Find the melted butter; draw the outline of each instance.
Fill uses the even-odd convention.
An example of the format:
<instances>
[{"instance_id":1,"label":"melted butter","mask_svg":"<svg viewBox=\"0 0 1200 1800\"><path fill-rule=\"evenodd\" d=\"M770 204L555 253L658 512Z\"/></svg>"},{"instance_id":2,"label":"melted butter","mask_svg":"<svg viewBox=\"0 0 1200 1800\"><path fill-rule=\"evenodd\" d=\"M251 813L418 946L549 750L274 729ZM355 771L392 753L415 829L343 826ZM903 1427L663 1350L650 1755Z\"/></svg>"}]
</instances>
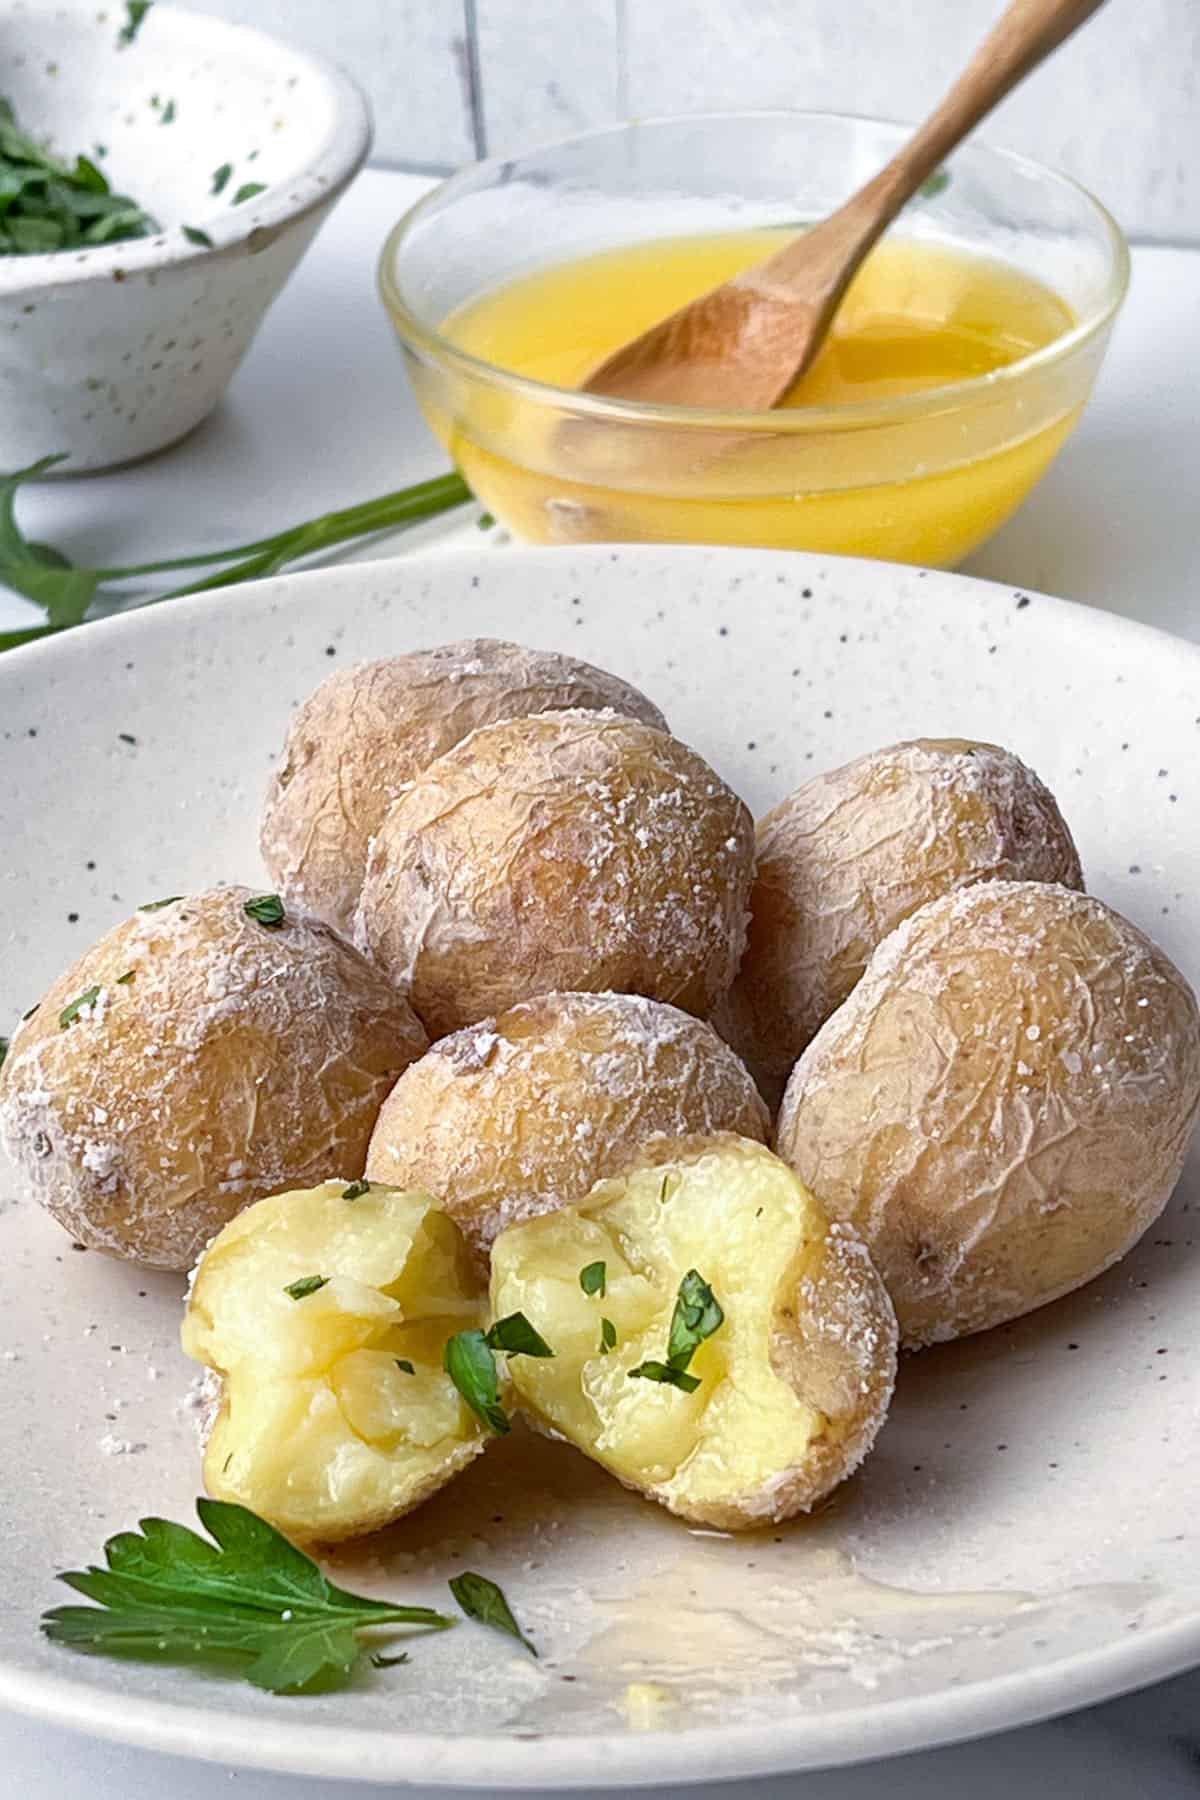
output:
<instances>
[{"instance_id":1,"label":"melted butter","mask_svg":"<svg viewBox=\"0 0 1200 1800\"><path fill-rule=\"evenodd\" d=\"M1055 374L949 414L942 411L886 430L761 436L698 455L696 439L594 426L565 429L545 406L484 390L459 392L452 413L434 380L418 369L413 378L428 415L482 502L527 541L542 542L601 540L727 542L857 553L942 565L957 561L1007 516L1046 467L1074 423L1083 395ZM878 246L855 279L820 356L783 405L790 411L878 402L995 372L1060 337L1075 321L1060 297L1022 271L916 239L890 238ZM764 257L791 234L762 230L635 245L544 268L470 302L442 323L445 334L465 350L503 368L559 387L574 388L611 352L684 303Z\"/></svg>"}]
</instances>

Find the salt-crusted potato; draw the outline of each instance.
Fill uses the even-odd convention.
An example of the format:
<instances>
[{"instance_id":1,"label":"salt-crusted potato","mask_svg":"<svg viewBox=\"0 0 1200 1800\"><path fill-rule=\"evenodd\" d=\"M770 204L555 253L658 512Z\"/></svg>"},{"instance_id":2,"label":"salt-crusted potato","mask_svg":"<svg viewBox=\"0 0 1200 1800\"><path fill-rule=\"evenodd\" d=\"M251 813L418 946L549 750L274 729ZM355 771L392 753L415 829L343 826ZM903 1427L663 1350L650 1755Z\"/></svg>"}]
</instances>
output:
<instances>
[{"instance_id":1,"label":"salt-crusted potato","mask_svg":"<svg viewBox=\"0 0 1200 1800\"><path fill-rule=\"evenodd\" d=\"M400 789L423 769L480 726L500 720L567 709L612 710L666 730L661 713L644 695L621 679L570 656L491 639L470 639L340 670L324 681L296 712L269 790L261 826L261 851L280 890L348 934L365 872L370 841Z\"/></svg>"},{"instance_id":2,"label":"salt-crusted potato","mask_svg":"<svg viewBox=\"0 0 1200 1800\"><path fill-rule=\"evenodd\" d=\"M355 928L356 941L405 992L435 1038L542 993L574 990L639 992L704 1016L731 982L742 954L753 865L753 825L746 808L699 756L663 732L613 714L572 711L520 719L481 728L422 772L397 798L373 841Z\"/></svg>"},{"instance_id":3,"label":"salt-crusted potato","mask_svg":"<svg viewBox=\"0 0 1200 1800\"><path fill-rule=\"evenodd\" d=\"M16 1034L0 1076L0 1139L40 1200L78 1242L160 1268L188 1269L207 1240L247 1203L284 1187L362 1171L376 1114L397 1076L426 1046L425 1034L408 1005L366 960L322 923L286 912L278 925L266 924L247 913L246 906L273 915L248 888L230 887L147 907L110 931L58 980Z\"/></svg>"},{"instance_id":4,"label":"salt-crusted potato","mask_svg":"<svg viewBox=\"0 0 1200 1800\"><path fill-rule=\"evenodd\" d=\"M461 1236L428 1195L339 1180L261 1200L227 1224L204 1255L195 1276L182 1329L182 1348L218 1377L217 1407L204 1453L205 1484L213 1496L245 1505L295 1539L331 1542L377 1530L429 1498L481 1451L487 1434L442 1368L447 1338L483 1322L483 1296Z\"/></svg>"},{"instance_id":5,"label":"salt-crusted potato","mask_svg":"<svg viewBox=\"0 0 1200 1800\"><path fill-rule=\"evenodd\" d=\"M1126 920L1096 899L1054 885L996 882L948 895L922 908L879 947L854 993L825 1025L796 1065L780 1114L776 1147L833 1216L859 1229L892 1295L904 1342L914 1347L984 1329L1020 1315L1084 1284L1122 1256L1162 1211L1179 1174L1200 1105L1200 1017L1189 985L1161 951Z\"/></svg>"},{"instance_id":6,"label":"salt-crusted potato","mask_svg":"<svg viewBox=\"0 0 1200 1800\"><path fill-rule=\"evenodd\" d=\"M664 1003L629 995L549 994L443 1039L404 1073L382 1108L368 1153L367 1172L373 1179L433 1190L486 1264L488 1246L506 1224L582 1200L602 1174L618 1172L652 1138L727 1131L766 1142L770 1121L747 1070L708 1025Z\"/></svg>"},{"instance_id":7,"label":"salt-crusted potato","mask_svg":"<svg viewBox=\"0 0 1200 1800\"><path fill-rule=\"evenodd\" d=\"M772 1109L776 1107L795 1059L825 1020L853 989L876 945L918 907L948 891L992 879L1052 881L1080 889L1084 882L1072 837L1048 788L1015 755L994 745L953 740L916 740L874 751L805 784L760 821L748 945L737 979L713 1021L748 1063Z\"/></svg>"},{"instance_id":8,"label":"salt-crusted potato","mask_svg":"<svg viewBox=\"0 0 1200 1800\"><path fill-rule=\"evenodd\" d=\"M830 1226L819 1205L785 1165L757 1142L726 1136L659 1143L627 1174L598 1183L581 1205L508 1228L493 1247L491 1295L496 1316L522 1311L554 1351L553 1359L512 1358L508 1372L520 1405L537 1422L571 1441L624 1482L690 1520L727 1530L753 1527L809 1509L858 1466L883 1422L895 1378L897 1329L890 1301L860 1239L847 1226Z\"/></svg>"}]
</instances>

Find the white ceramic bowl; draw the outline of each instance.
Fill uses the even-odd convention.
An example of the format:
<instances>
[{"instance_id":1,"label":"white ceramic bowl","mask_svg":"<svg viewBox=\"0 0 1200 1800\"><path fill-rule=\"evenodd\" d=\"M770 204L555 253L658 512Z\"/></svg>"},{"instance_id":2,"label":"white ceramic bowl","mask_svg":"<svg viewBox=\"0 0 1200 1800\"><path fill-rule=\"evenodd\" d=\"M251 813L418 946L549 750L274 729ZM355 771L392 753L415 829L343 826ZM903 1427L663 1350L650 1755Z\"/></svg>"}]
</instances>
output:
<instances>
[{"instance_id":1,"label":"white ceramic bowl","mask_svg":"<svg viewBox=\"0 0 1200 1800\"><path fill-rule=\"evenodd\" d=\"M54 452L68 452L64 474L103 469L146 455L180 438L202 420L218 401L263 317L370 147L370 121L365 99L350 79L321 59L259 31L175 7L152 6L131 43L121 43L126 8L60 0L10 0L0 15L0 87L24 129L66 159L81 151L97 160L116 190L130 194L163 228L153 237L83 250L0 258L0 469L13 470ZM221 193L213 193L216 172L228 162L233 170ZM235 205L239 187L263 183L263 192ZM189 240L184 226L208 236L212 248Z\"/></svg>"}]
</instances>

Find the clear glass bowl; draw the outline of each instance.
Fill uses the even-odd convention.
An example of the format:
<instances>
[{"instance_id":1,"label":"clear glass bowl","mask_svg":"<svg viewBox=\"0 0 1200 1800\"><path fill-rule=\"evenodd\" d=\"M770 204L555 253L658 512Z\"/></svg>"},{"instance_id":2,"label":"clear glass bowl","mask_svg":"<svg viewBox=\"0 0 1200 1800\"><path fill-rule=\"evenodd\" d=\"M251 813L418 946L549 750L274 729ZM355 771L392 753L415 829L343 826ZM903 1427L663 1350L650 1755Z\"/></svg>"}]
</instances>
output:
<instances>
[{"instance_id":1,"label":"clear glass bowl","mask_svg":"<svg viewBox=\"0 0 1200 1800\"><path fill-rule=\"evenodd\" d=\"M723 413L604 400L514 374L457 348L442 328L465 304L539 268L607 249L676 236L795 226L831 212L892 154L909 129L897 124L821 113L775 112L696 116L624 125L464 170L421 201L393 230L381 255L381 288L425 416L486 508L528 542L679 541L802 548L950 567L982 542L1019 504L1074 428L1095 380L1128 281L1128 253L1120 230L1105 209L1075 182L1021 157L973 143L955 155L945 189L904 213L892 232L945 249L986 257L1033 276L1065 302L1074 323L1043 347L997 370L915 393L830 408L801 406L761 413Z\"/></svg>"}]
</instances>

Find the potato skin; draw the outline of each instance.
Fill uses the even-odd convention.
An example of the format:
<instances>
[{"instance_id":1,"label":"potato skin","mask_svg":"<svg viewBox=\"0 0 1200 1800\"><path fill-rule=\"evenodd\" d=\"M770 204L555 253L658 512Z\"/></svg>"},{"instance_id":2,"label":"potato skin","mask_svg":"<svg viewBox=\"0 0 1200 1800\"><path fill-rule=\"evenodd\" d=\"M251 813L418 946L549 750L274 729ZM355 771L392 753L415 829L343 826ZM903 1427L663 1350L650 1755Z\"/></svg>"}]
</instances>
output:
<instances>
[{"instance_id":1,"label":"potato skin","mask_svg":"<svg viewBox=\"0 0 1200 1800\"><path fill-rule=\"evenodd\" d=\"M136 914L110 931L61 976L17 1033L0 1076L0 1138L42 1204L79 1243L155 1267L187 1270L207 1240L246 1204L282 1187L314 1184L336 1173L360 1174L378 1109L399 1073L426 1048L427 1039L413 1012L370 964L322 923L290 912L273 930L250 919L242 909L254 890L230 886ZM92 986L101 989L96 1004L61 1029L60 1014Z\"/></svg>"},{"instance_id":2,"label":"potato skin","mask_svg":"<svg viewBox=\"0 0 1200 1800\"><path fill-rule=\"evenodd\" d=\"M793 1063L821 1025L852 991L877 944L917 908L944 893L991 879L1047 881L1083 888L1079 856L1054 798L1035 773L1010 752L988 743L922 739L881 748L805 784L760 820L757 832L758 861L746 954L730 994L714 1015L714 1022L748 1063L772 1109L777 1107Z\"/></svg>"},{"instance_id":3,"label":"potato skin","mask_svg":"<svg viewBox=\"0 0 1200 1800\"><path fill-rule=\"evenodd\" d=\"M397 798L373 842L355 928L356 941L408 996L434 1038L548 991L634 992L673 1003L703 1018L733 979L744 945L753 856L753 825L747 809L698 755L663 732L614 715L574 711L520 719L482 728L427 768Z\"/></svg>"},{"instance_id":4,"label":"potato skin","mask_svg":"<svg viewBox=\"0 0 1200 1800\"><path fill-rule=\"evenodd\" d=\"M644 695L618 677L562 653L535 650L503 640L475 638L340 669L321 684L296 712L268 791L260 832L261 853L281 891L349 936L365 873L370 842L400 789L437 758L481 726L500 720L569 709L612 710L665 730L665 719Z\"/></svg>"},{"instance_id":5,"label":"potato skin","mask_svg":"<svg viewBox=\"0 0 1200 1800\"><path fill-rule=\"evenodd\" d=\"M669 1005L633 995L549 994L441 1040L400 1078L380 1113L367 1156L367 1175L397 1186L428 1188L459 1226L485 1265L492 1240L509 1223L579 1202L602 1175L619 1171L652 1137L730 1131L766 1143L770 1121L748 1073L710 1026Z\"/></svg>"},{"instance_id":6,"label":"potato skin","mask_svg":"<svg viewBox=\"0 0 1200 1800\"><path fill-rule=\"evenodd\" d=\"M942 897L919 910L875 952L858 987L805 1050L788 1085L778 1124L777 1148L831 1213L860 1230L895 1302L903 1342L913 1347L989 1328L1055 1299L1093 1278L1125 1254L1162 1210L1177 1179L1200 1106L1200 1017L1191 988L1162 952L1125 919L1097 900L1055 885L994 882Z\"/></svg>"},{"instance_id":7,"label":"potato skin","mask_svg":"<svg viewBox=\"0 0 1200 1800\"><path fill-rule=\"evenodd\" d=\"M651 1142L624 1174L598 1182L574 1216L580 1243L565 1272L548 1247L573 1228L567 1215L515 1225L495 1244L491 1304L498 1315L524 1303L539 1329L558 1335L547 1312L556 1286L593 1332L600 1313L615 1315L617 1343L602 1359L588 1347L581 1370L576 1333L567 1330L554 1361L513 1360L508 1371L518 1397L536 1424L566 1436L631 1487L692 1522L727 1531L754 1529L809 1510L859 1467L885 1420L897 1372L897 1326L890 1299L862 1241L848 1225L831 1224L817 1201L771 1152L755 1141L723 1133ZM652 1414L649 1433L633 1414L636 1436L659 1447L694 1401L649 1382L628 1380L628 1369L648 1354L660 1356L678 1281L691 1264L710 1280L727 1316L719 1332L696 1352L690 1369L702 1382L691 1427L694 1439L680 1465L658 1478L630 1452L625 1408ZM644 1289L674 1231L673 1213L691 1208L696 1194L691 1243L684 1227L659 1318L645 1332L643 1298L632 1302L642 1330L628 1338L626 1286ZM580 1298L575 1269L605 1252L594 1231L618 1213L604 1300ZM811 1422L797 1443L794 1412L774 1413L771 1375L791 1393ZM565 1380L587 1390L583 1413L596 1409L589 1428L581 1430L579 1389L566 1408L554 1404L554 1389ZM651 1228L639 1236L626 1199L639 1185L649 1193L639 1215ZM765 1457L762 1443L747 1451L745 1427L761 1438L763 1413L772 1420ZM748 1298L747 1271L765 1282L768 1291ZM698 1483L694 1473L702 1460L708 1467ZM728 1267L731 1252L743 1267ZM627 1263L636 1279L622 1278Z\"/></svg>"}]
</instances>

